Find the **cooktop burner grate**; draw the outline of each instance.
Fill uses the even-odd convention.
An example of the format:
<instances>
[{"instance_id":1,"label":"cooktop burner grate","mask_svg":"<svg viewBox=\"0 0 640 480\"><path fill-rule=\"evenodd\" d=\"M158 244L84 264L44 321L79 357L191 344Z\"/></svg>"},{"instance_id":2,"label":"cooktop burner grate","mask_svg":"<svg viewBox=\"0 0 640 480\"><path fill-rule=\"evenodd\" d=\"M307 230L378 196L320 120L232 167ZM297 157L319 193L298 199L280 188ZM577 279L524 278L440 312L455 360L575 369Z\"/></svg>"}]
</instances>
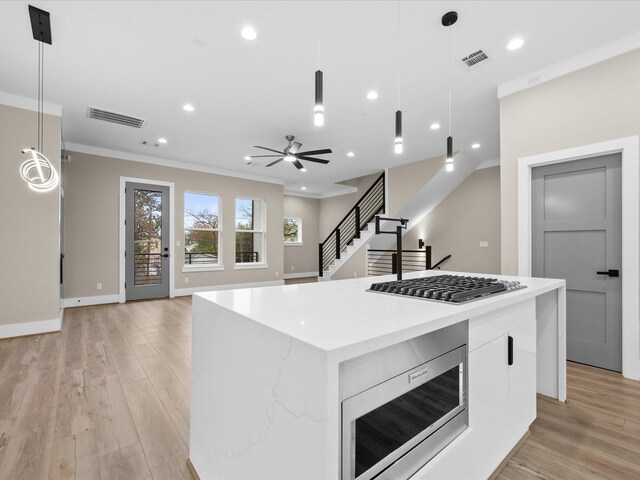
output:
<instances>
[{"instance_id":1,"label":"cooktop burner grate","mask_svg":"<svg viewBox=\"0 0 640 480\"><path fill-rule=\"evenodd\" d=\"M455 303L461 303L486 296L518 290L527 287L516 281L508 281L491 278L449 275L436 276L377 283L373 283L368 291L372 292L406 296L437 301Z\"/></svg>"}]
</instances>

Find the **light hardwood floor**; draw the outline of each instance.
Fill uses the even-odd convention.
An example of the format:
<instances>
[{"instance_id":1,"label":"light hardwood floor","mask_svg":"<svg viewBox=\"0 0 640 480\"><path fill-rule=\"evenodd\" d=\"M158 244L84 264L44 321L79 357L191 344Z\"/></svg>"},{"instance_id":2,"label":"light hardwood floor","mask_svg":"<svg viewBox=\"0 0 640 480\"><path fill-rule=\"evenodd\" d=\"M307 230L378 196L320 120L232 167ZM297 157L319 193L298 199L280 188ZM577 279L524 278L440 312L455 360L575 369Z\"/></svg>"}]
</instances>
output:
<instances>
[{"instance_id":1,"label":"light hardwood floor","mask_svg":"<svg viewBox=\"0 0 640 480\"><path fill-rule=\"evenodd\" d=\"M0 480L58 479L191 479L185 463L188 451L191 320L190 297L177 299L66 309L63 332L0 341ZM532 434L503 470L498 478L505 480L550 479L640 479L640 383L624 379L619 374L574 364L568 364L569 400L565 405L540 397L538 404L538 418L531 429Z\"/></svg>"}]
</instances>

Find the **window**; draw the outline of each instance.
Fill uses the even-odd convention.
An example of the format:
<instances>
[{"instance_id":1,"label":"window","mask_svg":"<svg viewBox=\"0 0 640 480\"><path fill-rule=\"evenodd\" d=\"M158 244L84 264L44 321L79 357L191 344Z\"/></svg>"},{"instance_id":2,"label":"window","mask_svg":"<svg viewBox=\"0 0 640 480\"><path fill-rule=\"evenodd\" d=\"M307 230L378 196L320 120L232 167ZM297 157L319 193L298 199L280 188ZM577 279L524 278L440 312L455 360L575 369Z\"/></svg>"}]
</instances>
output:
<instances>
[{"instance_id":1,"label":"window","mask_svg":"<svg viewBox=\"0 0 640 480\"><path fill-rule=\"evenodd\" d=\"M265 232L264 225L265 211L264 202L259 200L236 198L236 258L235 260L237 264L265 264Z\"/></svg>"},{"instance_id":2,"label":"window","mask_svg":"<svg viewBox=\"0 0 640 480\"><path fill-rule=\"evenodd\" d=\"M213 266L220 266L221 262L220 241L220 198L216 195L185 192L184 199L184 256L185 269L198 270Z\"/></svg>"},{"instance_id":3,"label":"window","mask_svg":"<svg viewBox=\"0 0 640 480\"><path fill-rule=\"evenodd\" d=\"M302 245L302 219L295 217L284 217L283 229L284 231L284 244L295 245Z\"/></svg>"}]
</instances>

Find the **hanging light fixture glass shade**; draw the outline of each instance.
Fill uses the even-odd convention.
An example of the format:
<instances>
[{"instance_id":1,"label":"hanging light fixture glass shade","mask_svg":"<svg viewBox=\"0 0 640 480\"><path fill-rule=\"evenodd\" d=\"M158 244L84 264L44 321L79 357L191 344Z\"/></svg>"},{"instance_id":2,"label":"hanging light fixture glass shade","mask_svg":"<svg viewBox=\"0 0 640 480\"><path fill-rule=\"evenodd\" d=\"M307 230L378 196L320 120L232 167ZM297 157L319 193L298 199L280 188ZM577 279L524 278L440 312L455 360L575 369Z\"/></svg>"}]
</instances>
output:
<instances>
[{"instance_id":1,"label":"hanging light fixture glass shade","mask_svg":"<svg viewBox=\"0 0 640 480\"><path fill-rule=\"evenodd\" d=\"M317 126L324 126L324 117L323 94L323 72L318 69L315 73L315 96L314 119L314 124Z\"/></svg>"},{"instance_id":2,"label":"hanging light fixture glass shade","mask_svg":"<svg viewBox=\"0 0 640 480\"><path fill-rule=\"evenodd\" d=\"M47 192L55 189L58 184L59 177L55 168L47 158L43 154L32 148L26 148L21 151L22 154L30 154L31 158L29 158L23 162L20 168L20 173L22 177L32 190L39 192Z\"/></svg>"},{"instance_id":3,"label":"hanging light fixture glass shade","mask_svg":"<svg viewBox=\"0 0 640 480\"><path fill-rule=\"evenodd\" d=\"M447 148L446 167L446 171L450 172L454 170L453 149L453 140L452 136L448 136L447 139Z\"/></svg>"},{"instance_id":4,"label":"hanging light fixture glass shade","mask_svg":"<svg viewBox=\"0 0 640 480\"><path fill-rule=\"evenodd\" d=\"M398 109L395 116L395 137L394 150L396 154L401 154L403 151L402 125L402 112Z\"/></svg>"}]
</instances>

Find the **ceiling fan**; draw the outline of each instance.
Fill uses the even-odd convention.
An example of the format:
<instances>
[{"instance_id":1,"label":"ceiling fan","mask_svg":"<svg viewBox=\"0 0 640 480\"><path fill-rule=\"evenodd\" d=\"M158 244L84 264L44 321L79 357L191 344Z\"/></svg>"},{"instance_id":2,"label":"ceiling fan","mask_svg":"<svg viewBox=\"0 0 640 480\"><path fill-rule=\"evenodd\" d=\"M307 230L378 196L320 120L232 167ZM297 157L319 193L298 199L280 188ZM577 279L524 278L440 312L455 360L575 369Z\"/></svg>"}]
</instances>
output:
<instances>
[{"instance_id":1,"label":"ceiling fan","mask_svg":"<svg viewBox=\"0 0 640 480\"><path fill-rule=\"evenodd\" d=\"M270 167L284 160L292 163L299 170L305 169L303 165L300 161L301 160L324 164L328 164L329 160L311 157L308 155L318 155L332 153L332 149L325 149L306 151L303 152L299 151L303 144L294 141L295 137L292 135L287 135L286 138L289 143L287 147L282 151L280 151L261 146L255 146L253 147L277 153L277 155L256 155L250 156L251 159L255 158L274 157L281 157L276 160L266 165L266 167Z\"/></svg>"}]
</instances>

